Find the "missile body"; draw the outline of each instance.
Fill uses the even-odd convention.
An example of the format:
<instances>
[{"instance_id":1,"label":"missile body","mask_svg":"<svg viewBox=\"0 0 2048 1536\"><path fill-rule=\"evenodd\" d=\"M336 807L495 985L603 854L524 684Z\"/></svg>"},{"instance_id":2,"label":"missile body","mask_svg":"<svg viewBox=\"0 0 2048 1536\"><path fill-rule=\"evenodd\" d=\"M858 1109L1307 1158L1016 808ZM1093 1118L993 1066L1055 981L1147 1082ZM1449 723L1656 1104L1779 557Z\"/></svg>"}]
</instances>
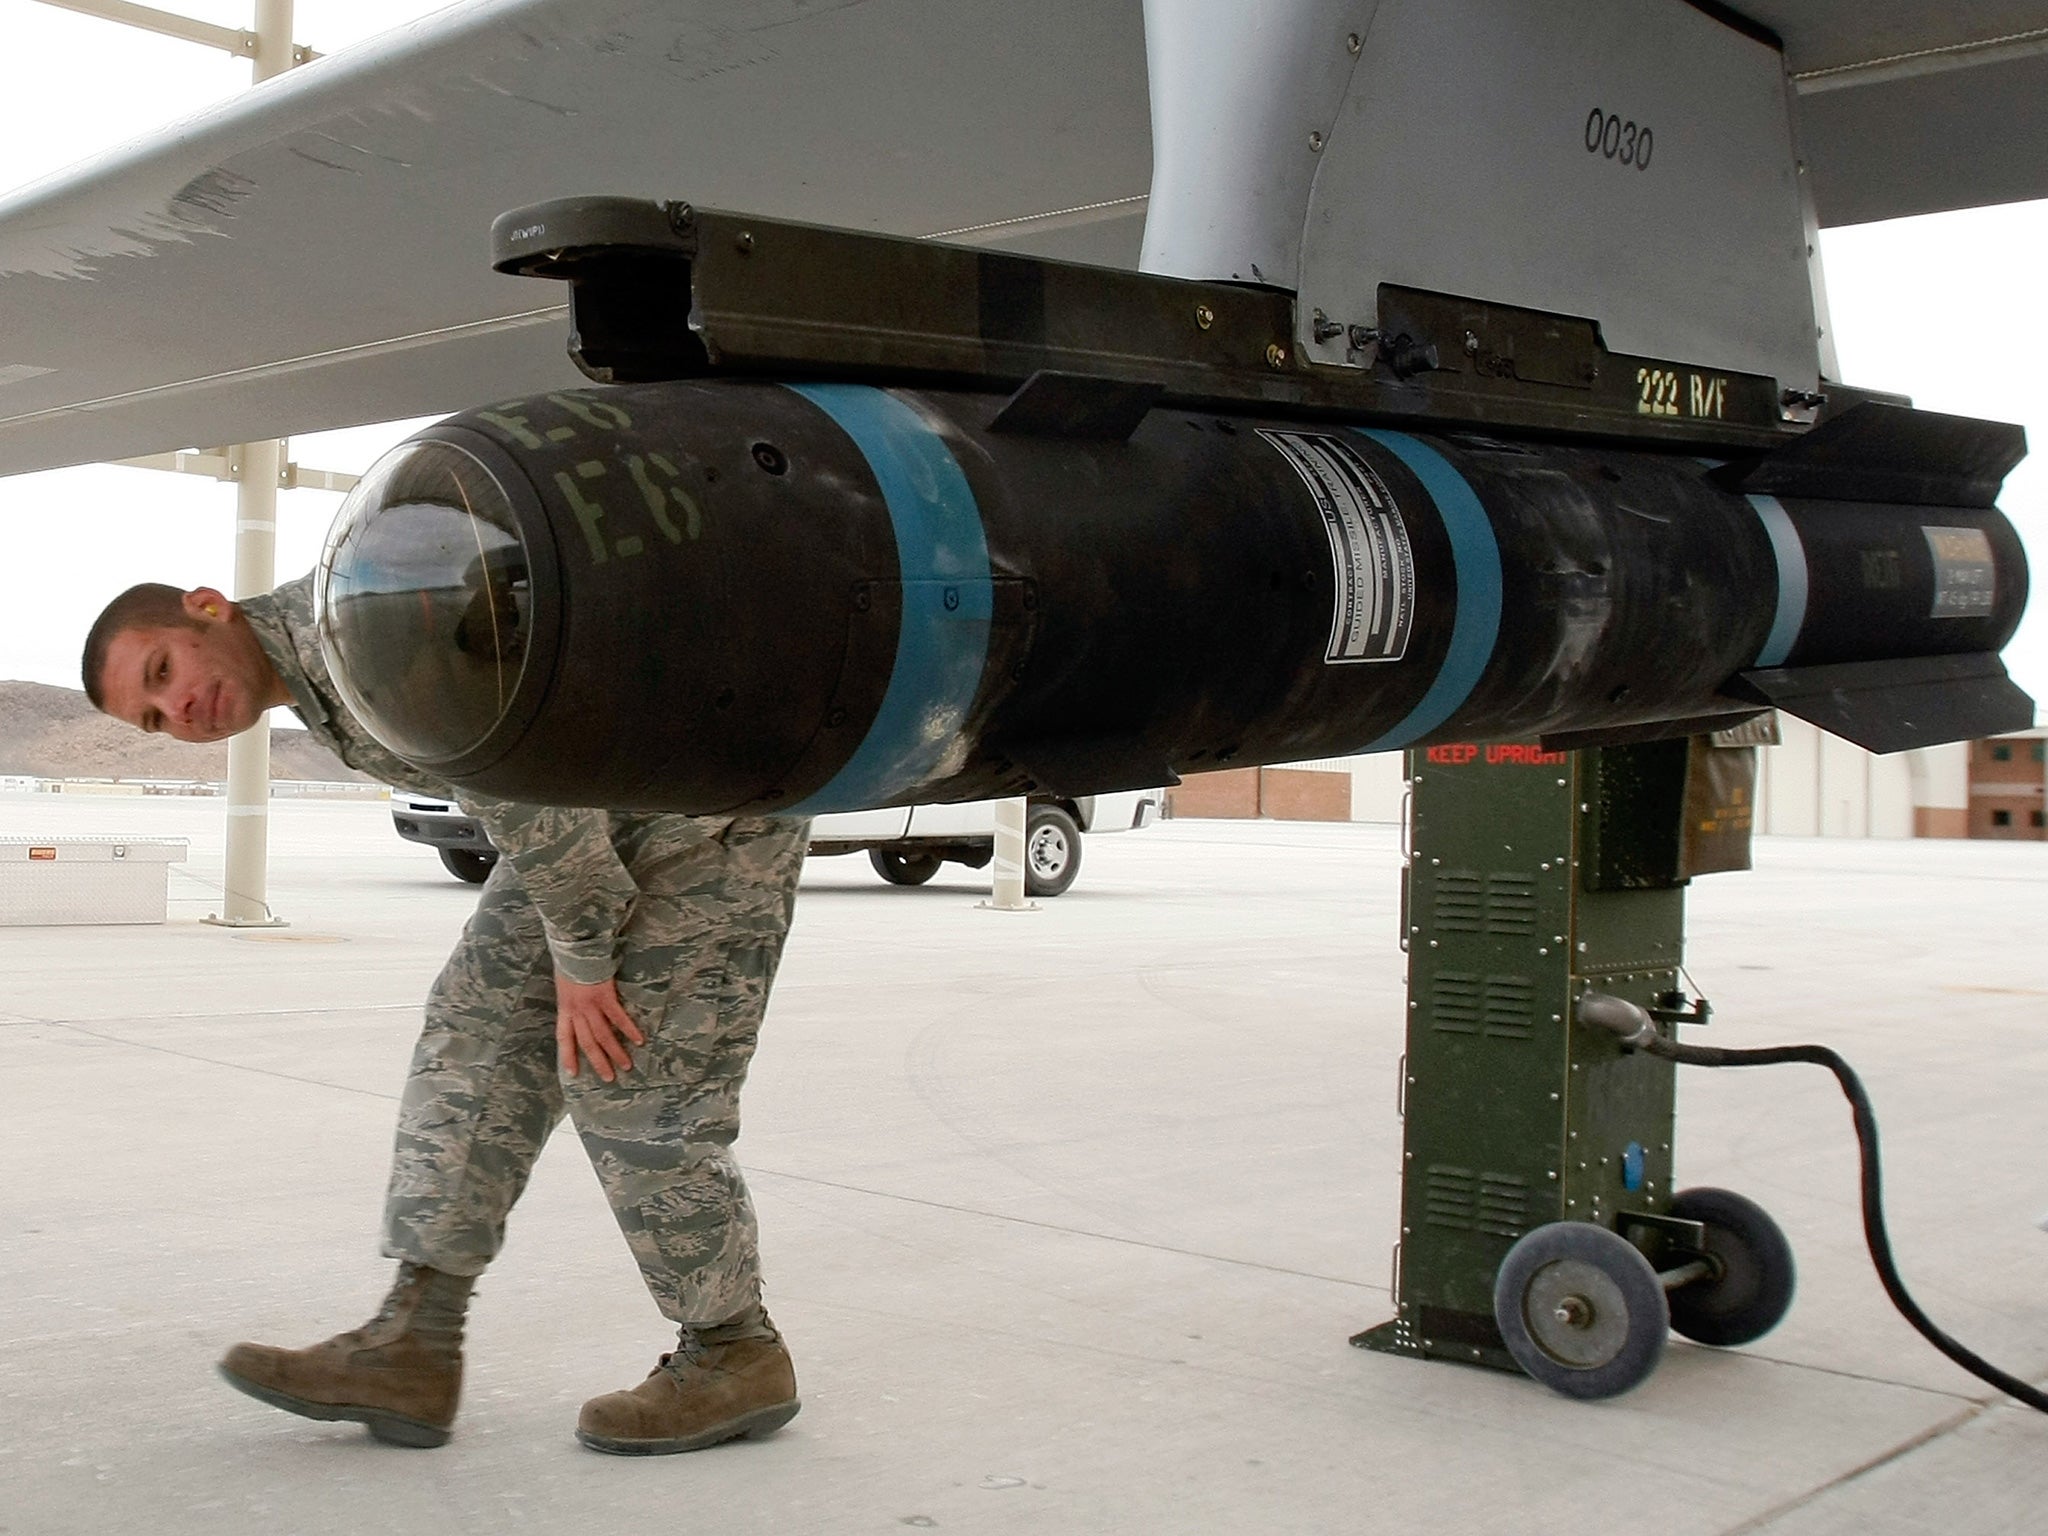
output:
<instances>
[{"instance_id":1,"label":"missile body","mask_svg":"<svg viewBox=\"0 0 2048 1536\"><path fill-rule=\"evenodd\" d=\"M1186 772L1476 738L1620 739L1728 720L1773 701L1886 749L2031 724L2031 708L1994 659L2023 611L2028 577L2018 537L1986 496L1922 474L1914 496L1815 494L1825 462L1766 492L1691 454L1164 409L1145 410L1129 432L1006 422L1003 395L725 379L611 387L529 399L451 418L391 451L349 496L331 533L318 585L328 662L353 709L394 752L455 782L519 800L701 813L821 811L1040 792L1074 795L1165 783Z\"/></svg>"}]
</instances>

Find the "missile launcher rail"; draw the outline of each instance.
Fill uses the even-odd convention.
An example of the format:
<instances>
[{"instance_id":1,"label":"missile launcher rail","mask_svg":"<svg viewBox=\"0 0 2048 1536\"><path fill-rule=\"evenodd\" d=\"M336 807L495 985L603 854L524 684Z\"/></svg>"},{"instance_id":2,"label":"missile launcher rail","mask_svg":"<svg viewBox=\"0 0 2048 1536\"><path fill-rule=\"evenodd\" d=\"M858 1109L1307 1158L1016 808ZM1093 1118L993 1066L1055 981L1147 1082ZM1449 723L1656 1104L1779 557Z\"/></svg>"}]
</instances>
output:
<instances>
[{"instance_id":1,"label":"missile launcher rail","mask_svg":"<svg viewBox=\"0 0 2048 1536\"><path fill-rule=\"evenodd\" d=\"M1102 408L1042 409L1035 419L1084 435L1108 435L1142 401L1191 408L1500 428L1729 451L1770 450L1830 409L1890 396L1831 387L1829 398L1781 390L1774 379L1607 352L1596 321L1405 288L1383 289L1377 330L1313 322L1327 340L1344 334L1348 363L1332 367L1299 357L1295 294L1280 288L1182 279L665 203L598 197L557 200L502 215L493 226L493 265L503 273L563 280L571 287L571 357L597 383L655 382L722 374L789 376L932 388L1026 386L1048 394L1101 397Z\"/></svg>"}]
</instances>

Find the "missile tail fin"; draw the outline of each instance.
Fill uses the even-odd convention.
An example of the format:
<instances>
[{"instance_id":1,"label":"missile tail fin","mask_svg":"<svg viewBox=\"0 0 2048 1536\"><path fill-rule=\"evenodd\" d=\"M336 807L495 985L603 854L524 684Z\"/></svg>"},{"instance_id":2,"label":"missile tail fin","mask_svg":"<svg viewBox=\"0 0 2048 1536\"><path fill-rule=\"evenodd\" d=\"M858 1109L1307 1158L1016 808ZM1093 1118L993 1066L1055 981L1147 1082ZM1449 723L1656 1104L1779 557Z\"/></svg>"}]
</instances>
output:
<instances>
[{"instance_id":1,"label":"missile tail fin","mask_svg":"<svg viewBox=\"0 0 2048 1536\"><path fill-rule=\"evenodd\" d=\"M1756 460L1731 462L1712 472L1714 480L1737 493L1880 503L1991 508L2005 479L2026 453L2025 429L2015 425L1949 416L1881 402L1865 402L1819 424L1800 438Z\"/></svg>"},{"instance_id":2,"label":"missile tail fin","mask_svg":"<svg viewBox=\"0 0 2048 1536\"><path fill-rule=\"evenodd\" d=\"M1755 669L1741 674L1729 691L1776 707L1870 751L1882 754L2030 729L2034 723L2035 701L2012 682L1997 654L1976 653L1799 667Z\"/></svg>"},{"instance_id":3,"label":"missile tail fin","mask_svg":"<svg viewBox=\"0 0 2048 1536\"><path fill-rule=\"evenodd\" d=\"M1539 743L1545 751L1565 751L1634 744L1714 733L1735 728L1757 717L1762 711L1754 706L1678 719L1642 722L1576 731L1541 734Z\"/></svg>"}]
</instances>

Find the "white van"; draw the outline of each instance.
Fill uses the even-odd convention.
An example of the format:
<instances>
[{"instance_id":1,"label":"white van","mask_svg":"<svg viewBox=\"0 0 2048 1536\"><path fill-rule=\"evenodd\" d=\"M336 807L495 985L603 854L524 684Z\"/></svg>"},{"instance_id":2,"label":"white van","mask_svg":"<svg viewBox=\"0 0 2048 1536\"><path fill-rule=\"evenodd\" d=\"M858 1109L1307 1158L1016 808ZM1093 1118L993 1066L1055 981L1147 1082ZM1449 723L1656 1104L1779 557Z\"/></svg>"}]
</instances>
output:
<instances>
[{"instance_id":1,"label":"white van","mask_svg":"<svg viewBox=\"0 0 2048 1536\"><path fill-rule=\"evenodd\" d=\"M913 886L927 882L947 860L981 869L993 856L995 800L820 815L813 822L810 854L822 856L866 852L875 871L892 885ZM1062 799L1034 798L1029 802L1025 840L1025 886L1030 897L1055 897L1070 887L1079 871L1083 836L1147 827L1159 819L1164 791L1155 789ZM449 873L470 883L484 881L498 856L481 824L448 802L393 789L393 824L401 837L435 847Z\"/></svg>"}]
</instances>

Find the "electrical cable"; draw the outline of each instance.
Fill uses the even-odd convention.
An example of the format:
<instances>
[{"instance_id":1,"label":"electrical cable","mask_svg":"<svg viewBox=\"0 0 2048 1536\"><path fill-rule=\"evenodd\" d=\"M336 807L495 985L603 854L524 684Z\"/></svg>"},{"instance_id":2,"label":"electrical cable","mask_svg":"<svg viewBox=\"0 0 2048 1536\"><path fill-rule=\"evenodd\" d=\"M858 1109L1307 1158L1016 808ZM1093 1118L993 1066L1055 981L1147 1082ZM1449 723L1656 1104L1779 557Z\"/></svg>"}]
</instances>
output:
<instances>
[{"instance_id":1,"label":"electrical cable","mask_svg":"<svg viewBox=\"0 0 2048 1536\"><path fill-rule=\"evenodd\" d=\"M1902 1316L1938 1350L1963 1369L2029 1407L2048 1414L2048 1394L1990 1364L1936 1326L1907 1291L1894 1263L1882 1209L1878 1133L1874 1113L1859 1077L1840 1055L1825 1046L1809 1045L1740 1049L1684 1045L1656 1034L1650 1038L1630 1037L1627 1044L1681 1064L1709 1067L1733 1067L1799 1063L1819 1065L1833 1073L1850 1104L1860 1151L1862 1217L1867 1245L1884 1290ZM1605 1019L1589 1018L1583 1009L1579 1017L1614 1029Z\"/></svg>"}]
</instances>

